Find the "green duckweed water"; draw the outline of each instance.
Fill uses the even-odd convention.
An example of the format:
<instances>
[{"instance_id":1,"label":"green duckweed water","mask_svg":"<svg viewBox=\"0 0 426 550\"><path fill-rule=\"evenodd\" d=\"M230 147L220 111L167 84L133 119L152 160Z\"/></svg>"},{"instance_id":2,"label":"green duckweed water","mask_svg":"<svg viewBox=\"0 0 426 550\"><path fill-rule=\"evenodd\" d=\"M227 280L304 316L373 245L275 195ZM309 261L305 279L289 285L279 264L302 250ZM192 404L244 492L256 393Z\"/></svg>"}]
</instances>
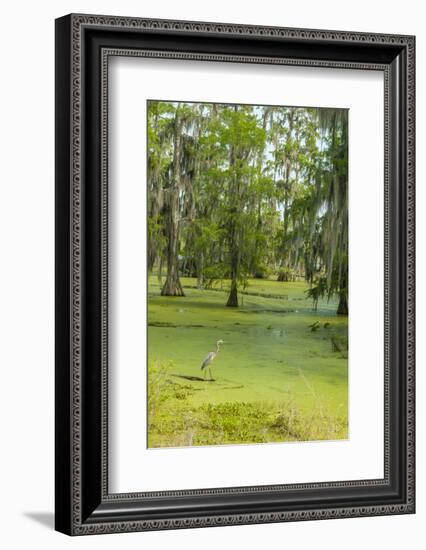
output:
<instances>
[{"instance_id":1,"label":"green duckweed water","mask_svg":"<svg viewBox=\"0 0 426 550\"><path fill-rule=\"evenodd\" d=\"M306 284L302 282L283 283L270 280L251 280L240 298L240 308L226 308L226 287L207 290L196 289L196 279L182 278L186 297L160 297L160 286L155 276L149 279L148 298L149 423L148 442L149 447L287 441L314 439L343 439L347 437L348 402L347 317L335 315L337 304L334 300L318 302L317 312L313 310L312 302L306 299ZM214 381L204 381L200 366L209 351L214 351L219 338L225 341L211 365Z\"/></svg>"}]
</instances>

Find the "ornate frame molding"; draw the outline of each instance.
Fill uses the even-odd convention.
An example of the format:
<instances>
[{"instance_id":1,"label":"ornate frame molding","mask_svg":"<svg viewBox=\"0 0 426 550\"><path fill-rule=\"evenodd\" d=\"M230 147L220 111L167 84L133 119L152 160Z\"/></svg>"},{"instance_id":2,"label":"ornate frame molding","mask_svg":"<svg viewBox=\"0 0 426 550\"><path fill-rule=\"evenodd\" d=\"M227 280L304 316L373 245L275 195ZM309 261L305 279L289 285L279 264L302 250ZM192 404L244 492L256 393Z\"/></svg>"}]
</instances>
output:
<instances>
[{"instance_id":1,"label":"ornate frame molding","mask_svg":"<svg viewBox=\"0 0 426 550\"><path fill-rule=\"evenodd\" d=\"M68 388L70 399L67 411L57 404L57 425L63 426L62 417L69 420L68 449L57 431L57 460L60 464L58 483L68 482L68 490L57 493L57 529L75 535L252 523L275 522L406 513L414 513L414 202L415 66L414 55L415 41L413 36L405 36L269 27L84 15L71 15L57 21L57 61L69 63L67 91L60 97L57 124L62 124L66 103L70 112L68 136L57 137L57 155L68 146L71 153L67 162L62 161L56 176L57 193L64 193L64 177L69 177L69 196L57 210L59 217L68 209L70 220L69 227L57 227L58 241L69 238L69 266L59 267L57 277L62 277L64 268L69 274L68 298L70 305L69 317L59 321L59 331L68 326L68 335L62 338L68 342L68 370L63 365L66 355L61 339L56 368L60 383L57 389L57 400L61 400L64 386ZM108 151L107 134L108 112L108 58L116 55L233 62L287 64L307 66L384 71L385 83L385 418L385 476L383 480L344 481L340 482L149 493L109 494L107 466L108 382L107 324L108 308L107 200L108 192ZM88 50L87 31L107 30L119 33L139 33L196 36L230 37L237 40L254 39L323 44L330 48L334 45L368 45L379 50L387 47L405 57L406 66L405 85L391 62L343 60L181 51L165 49L119 47L106 45L100 48L100 188L100 279L101 307L100 318L101 396L100 427L101 461L99 485L101 505L88 516L87 511L94 506L83 501L86 481L83 464L85 410L84 333L85 299L84 281L87 276L85 232L92 230L85 220L85 148L84 125L88 95L85 59ZM403 502L309 508L303 510L287 509L264 512L189 515L185 517L145 519L142 511L137 518L120 521L120 509L127 504L135 505L145 498L244 495L262 492L288 492L324 489L372 488L391 485L391 416L393 407L391 389L391 355L394 351L390 332L392 311L391 304L391 261L404 253L406 295L402 299L405 309L401 316L406 341L398 359L405 362L405 424L406 464ZM400 164L405 161L405 189L399 189L406 219L401 221L401 250L395 250L395 236L390 230L396 208L391 190L392 153L395 149L395 138L406 155L398 159ZM401 136L405 143L400 144L395 133L392 107L396 95L405 93L406 115L406 135ZM66 66L57 76L57 91L67 76ZM63 299L63 288L58 299L61 304Z\"/></svg>"}]
</instances>

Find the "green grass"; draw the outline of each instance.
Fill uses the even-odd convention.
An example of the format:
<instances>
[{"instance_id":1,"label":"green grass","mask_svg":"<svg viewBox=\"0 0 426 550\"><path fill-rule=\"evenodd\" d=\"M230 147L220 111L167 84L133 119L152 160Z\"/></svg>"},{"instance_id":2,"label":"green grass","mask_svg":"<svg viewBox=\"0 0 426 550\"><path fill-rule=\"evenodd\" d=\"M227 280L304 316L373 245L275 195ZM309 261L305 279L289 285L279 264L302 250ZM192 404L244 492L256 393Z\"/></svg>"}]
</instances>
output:
<instances>
[{"instance_id":1,"label":"green grass","mask_svg":"<svg viewBox=\"0 0 426 550\"><path fill-rule=\"evenodd\" d=\"M182 279L186 297L162 297L156 276L149 279L148 322L149 392L149 431L148 443L150 447L328 439L343 439L347 437L348 382L347 347L347 318L335 315L337 303L321 301L316 312L312 311L312 302L305 299L306 284L301 282L282 283L270 280L251 280L240 300L240 308L225 308L226 292L219 290L198 290L194 279ZM204 382L200 366L208 352L215 349L215 343L219 338L225 341L212 365L214 382Z\"/></svg>"}]
</instances>

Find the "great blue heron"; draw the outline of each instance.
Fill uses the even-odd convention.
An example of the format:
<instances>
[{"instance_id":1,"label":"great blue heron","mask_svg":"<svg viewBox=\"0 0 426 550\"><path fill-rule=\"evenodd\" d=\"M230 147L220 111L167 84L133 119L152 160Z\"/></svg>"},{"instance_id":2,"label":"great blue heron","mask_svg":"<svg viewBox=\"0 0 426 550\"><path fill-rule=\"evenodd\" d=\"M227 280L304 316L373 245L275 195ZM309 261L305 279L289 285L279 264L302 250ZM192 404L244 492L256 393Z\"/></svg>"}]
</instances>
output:
<instances>
[{"instance_id":1,"label":"great blue heron","mask_svg":"<svg viewBox=\"0 0 426 550\"><path fill-rule=\"evenodd\" d=\"M219 339L216 343L216 351L210 351L204 360L201 366L201 370L205 371L204 372L204 378L206 379L207 368L208 368L210 376L210 380L213 380L211 370L210 364L215 358L219 352L220 350L220 345L224 343L224 341Z\"/></svg>"}]
</instances>

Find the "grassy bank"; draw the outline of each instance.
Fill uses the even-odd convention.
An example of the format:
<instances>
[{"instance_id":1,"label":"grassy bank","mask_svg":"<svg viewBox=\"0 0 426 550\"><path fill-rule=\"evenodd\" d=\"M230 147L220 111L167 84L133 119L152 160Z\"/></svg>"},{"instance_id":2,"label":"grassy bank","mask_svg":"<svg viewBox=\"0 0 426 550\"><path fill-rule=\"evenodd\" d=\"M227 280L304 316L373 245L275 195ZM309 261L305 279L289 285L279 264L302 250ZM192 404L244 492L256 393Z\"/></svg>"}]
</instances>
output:
<instances>
[{"instance_id":1,"label":"grassy bank","mask_svg":"<svg viewBox=\"0 0 426 550\"><path fill-rule=\"evenodd\" d=\"M186 297L160 297L158 280L153 276L149 282L148 321L149 391L149 447L331 439L347 438L348 373L347 356L347 318L335 316L336 302L320 302L317 311L312 311L312 304L305 296L306 285L300 282L286 283L264 280L251 280L239 308L225 308L226 289L198 290L194 279L183 279ZM202 361L218 339L226 341L212 365L215 382L205 382L200 367Z\"/></svg>"},{"instance_id":2,"label":"grassy bank","mask_svg":"<svg viewBox=\"0 0 426 550\"><path fill-rule=\"evenodd\" d=\"M310 411L303 412L290 399L280 402L243 401L227 402L217 404L207 403L197 406L191 400L197 390L191 385L184 385L174 382L170 373L171 365L151 365L149 373L149 392L150 398L148 404L149 432L148 443L149 447L173 447L197 445L211 445L300 441L328 440L343 439L347 437L347 417L343 409L340 414L332 414L319 399Z\"/></svg>"}]
</instances>

